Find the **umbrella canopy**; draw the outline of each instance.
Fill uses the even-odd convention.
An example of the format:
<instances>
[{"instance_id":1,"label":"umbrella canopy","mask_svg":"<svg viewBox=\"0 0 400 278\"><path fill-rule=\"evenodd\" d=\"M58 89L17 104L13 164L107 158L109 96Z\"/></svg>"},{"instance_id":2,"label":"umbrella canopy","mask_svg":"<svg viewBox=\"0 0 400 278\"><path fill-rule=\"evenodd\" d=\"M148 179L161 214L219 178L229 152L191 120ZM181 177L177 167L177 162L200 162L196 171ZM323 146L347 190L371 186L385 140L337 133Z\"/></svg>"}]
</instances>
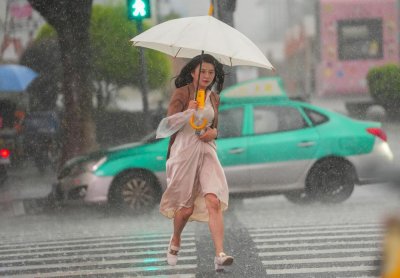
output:
<instances>
[{"instance_id":1,"label":"umbrella canopy","mask_svg":"<svg viewBox=\"0 0 400 278\"><path fill-rule=\"evenodd\" d=\"M223 64L231 66L236 66L240 65L247 66L255 66L270 69L274 68L259 48L249 39L239 31L219 20L211 16L198 16L196 17L189 17L171 20L161 23L136 36L130 40L136 46L148 48L160 51L174 57L191 58L198 55L203 51L212 55Z\"/></svg>"},{"instance_id":2,"label":"umbrella canopy","mask_svg":"<svg viewBox=\"0 0 400 278\"><path fill-rule=\"evenodd\" d=\"M36 72L29 68L21 65L8 64L4 65L0 65L0 92L20 92L25 90L32 81L34 79L39 75Z\"/></svg>"}]
</instances>

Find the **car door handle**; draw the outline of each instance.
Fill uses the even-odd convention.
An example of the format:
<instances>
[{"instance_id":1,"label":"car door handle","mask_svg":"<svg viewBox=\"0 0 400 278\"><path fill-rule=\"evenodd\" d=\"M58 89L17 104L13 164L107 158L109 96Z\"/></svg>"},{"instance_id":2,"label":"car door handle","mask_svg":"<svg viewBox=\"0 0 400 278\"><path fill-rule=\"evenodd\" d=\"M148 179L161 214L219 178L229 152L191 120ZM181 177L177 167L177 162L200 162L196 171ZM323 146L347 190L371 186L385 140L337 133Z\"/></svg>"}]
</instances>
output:
<instances>
[{"instance_id":1,"label":"car door handle","mask_svg":"<svg viewBox=\"0 0 400 278\"><path fill-rule=\"evenodd\" d=\"M302 148L306 147L310 147L315 145L317 143L314 141L305 141L298 143L298 147L302 147Z\"/></svg>"},{"instance_id":2,"label":"car door handle","mask_svg":"<svg viewBox=\"0 0 400 278\"><path fill-rule=\"evenodd\" d=\"M230 149L229 152L231 154L238 154L243 153L245 149L243 148L232 148L234 149Z\"/></svg>"}]
</instances>

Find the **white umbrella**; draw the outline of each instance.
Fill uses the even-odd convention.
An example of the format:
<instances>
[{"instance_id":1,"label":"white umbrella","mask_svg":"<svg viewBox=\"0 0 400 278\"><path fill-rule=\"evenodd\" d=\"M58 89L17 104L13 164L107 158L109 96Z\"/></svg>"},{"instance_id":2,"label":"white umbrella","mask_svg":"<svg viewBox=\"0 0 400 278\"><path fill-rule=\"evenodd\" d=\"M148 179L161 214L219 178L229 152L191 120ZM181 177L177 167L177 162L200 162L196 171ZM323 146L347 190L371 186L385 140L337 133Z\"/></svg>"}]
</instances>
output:
<instances>
[{"instance_id":1,"label":"white umbrella","mask_svg":"<svg viewBox=\"0 0 400 278\"><path fill-rule=\"evenodd\" d=\"M231 66L255 66L270 69L274 68L258 47L242 33L221 21L211 16L198 16L196 17L189 17L171 20L164 22L153 27L136 36L130 40L136 46L148 48L160 51L174 57L192 58L204 52L212 55L223 64Z\"/></svg>"}]
</instances>

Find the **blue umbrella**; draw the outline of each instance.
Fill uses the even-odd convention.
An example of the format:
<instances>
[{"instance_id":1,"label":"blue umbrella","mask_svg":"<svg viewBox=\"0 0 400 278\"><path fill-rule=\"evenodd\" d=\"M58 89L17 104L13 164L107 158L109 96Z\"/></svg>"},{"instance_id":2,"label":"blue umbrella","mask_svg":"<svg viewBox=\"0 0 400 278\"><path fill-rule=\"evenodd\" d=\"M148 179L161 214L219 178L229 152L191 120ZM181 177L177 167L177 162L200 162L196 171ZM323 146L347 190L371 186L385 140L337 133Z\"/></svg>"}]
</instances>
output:
<instances>
[{"instance_id":1,"label":"blue umbrella","mask_svg":"<svg viewBox=\"0 0 400 278\"><path fill-rule=\"evenodd\" d=\"M39 75L36 72L29 68L21 65L9 64L0 65L0 92L20 92L25 90L32 81L34 79Z\"/></svg>"}]
</instances>

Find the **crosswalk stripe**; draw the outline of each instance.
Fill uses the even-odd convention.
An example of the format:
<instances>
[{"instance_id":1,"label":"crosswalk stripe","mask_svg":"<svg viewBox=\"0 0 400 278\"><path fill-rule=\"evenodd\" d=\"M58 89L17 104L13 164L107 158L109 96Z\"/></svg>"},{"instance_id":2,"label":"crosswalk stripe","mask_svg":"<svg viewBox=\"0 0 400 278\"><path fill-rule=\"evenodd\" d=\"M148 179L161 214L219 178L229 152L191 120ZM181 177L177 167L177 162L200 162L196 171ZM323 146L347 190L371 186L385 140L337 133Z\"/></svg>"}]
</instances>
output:
<instances>
[{"instance_id":1,"label":"crosswalk stripe","mask_svg":"<svg viewBox=\"0 0 400 278\"><path fill-rule=\"evenodd\" d=\"M155 234L137 235L131 236L133 235L117 236L109 236L99 237L66 239L49 241L40 241L29 243L24 242L4 243L0 244L0 250L10 247L11 248L20 246L24 247L31 246L49 246L53 245L57 246L65 244L66 245L72 245L76 244L78 245L82 243L99 242L118 240L127 240L142 239L161 238L169 240L171 233L167 233L163 234ZM193 238L195 234L191 232L188 232L182 235L182 239Z\"/></svg>"},{"instance_id":2,"label":"crosswalk stripe","mask_svg":"<svg viewBox=\"0 0 400 278\"><path fill-rule=\"evenodd\" d=\"M25 245L4 245L0 253L0 276L11 277L58 277L87 275L92 276L101 275L106 276L118 273L137 276L166 277L195 277L195 270L197 266L196 244L194 234L190 233L182 237L182 250L179 257L180 264L174 267L167 265L165 256L170 234L147 237L143 236L112 237L112 241L107 241L102 238L93 238L89 241L79 239L65 240L60 243L54 242L32 242Z\"/></svg>"},{"instance_id":3,"label":"crosswalk stripe","mask_svg":"<svg viewBox=\"0 0 400 278\"><path fill-rule=\"evenodd\" d=\"M383 228L382 224L372 223L370 224L353 224L333 225L335 224L329 225L324 225L312 226L314 225L306 226L299 226L288 227L286 226L282 227L278 227L256 228L250 228L248 232L252 233L256 231L268 231L270 232L275 231L285 233L283 232L292 231L296 231L305 230L303 231L312 230L338 230L345 229L347 230L365 228Z\"/></svg>"},{"instance_id":4,"label":"crosswalk stripe","mask_svg":"<svg viewBox=\"0 0 400 278\"><path fill-rule=\"evenodd\" d=\"M64 250L62 249L51 251L29 250L31 251L28 253L25 252L21 255L25 256L27 255L32 256L36 254L46 255L59 254L77 253L92 252L104 252L121 251L127 252L132 250L157 248L167 248L168 244L169 243L164 243L166 244L157 244L142 246L128 246L118 247L96 248L76 249L68 250ZM195 246L195 242L184 243L183 241L182 246L182 247L186 248L187 247L191 247ZM1 256L0 254L0 259L10 257L10 254L2 254ZM14 255L16 254L15 252Z\"/></svg>"},{"instance_id":5,"label":"crosswalk stripe","mask_svg":"<svg viewBox=\"0 0 400 278\"><path fill-rule=\"evenodd\" d=\"M351 240L353 241L340 242L336 241L330 242L299 242L301 243L293 242L283 242L280 244L258 244L256 247L259 249L272 249L291 248L299 248L303 247L307 248L314 247L323 247L327 246L344 245L362 244L365 245L376 245L380 244L380 242L375 240Z\"/></svg>"},{"instance_id":6,"label":"crosswalk stripe","mask_svg":"<svg viewBox=\"0 0 400 278\"><path fill-rule=\"evenodd\" d=\"M299 241L303 241L307 240L314 241L319 240L342 239L349 239L374 238L378 239L382 236L377 237L377 235L343 235L323 236L303 236L301 235L296 237L280 238L275 238L269 239L271 238L261 239L255 239L254 241L258 243L263 242L278 242Z\"/></svg>"},{"instance_id":7,"label":"crosswalk stripe","mask_svg":"<svg viewBox=\"0 0 400 278\"><path fill-rule=\"evenodd\" d=\"M337 249L317 250L312 250L292 251L288 251L268 252L260 252L259 255L260 257L274 255L276 256L279 255L291 255L312 254L319 254L340 253L353 253L365 251L369 252L373 252L379 250L378 248L359 248L353 249L353 248L349 250L343 249Z\"/></svg>"},{"instance_id":8,"label":"crosswalk stripe","mask_svg":"<svg viewBox=\"0 0 400 278\"><path fill-rule=\"evenodd\" d=\"M194 278L197 276L194 274L173 274L169 275L151 275L152 278Z\"/></svg>"},{"instance_id":9,"label":"crosswalk stripe","mask_svg":"<svg viewBox=\"0 0 400 278\"><path fill-rule=\"evenodd\" d=\"M261 231L249 233L254 237L262 237L266 236L270 237L274 237L278 236L285 237L289 235L314 235L335 234L363 234L367 233L380 234L384 233L382 229L358 229L356 230L352 230L350 231L346 230L324 231L317 231L313 230L309 231L296 231L274 232L269 232Z\"/></svg>"},{"instance_id":10,"label":"crosswalk stripe","mask_svg":"<svg viewBox=\"0 0 400 278\"><path fill-rule=\"evenodd\" d=\"M332 258L318 258L296 259L289 259L270 261L262 261L265 266L278 265L300 264L303 263L313 263L332 262L349 262L362 261L360 262L368 261L372 261L380 258L372 256L361 257L353 256L348 256L350 257Z\"/></svg>"},{"instance_id":11,"label":"crosswalk stripe","mask_svg":"<svg viewBox=\"0 0 400 278\"><path fill-rule=\"evenodd\" d=\"M87 242L76 244L63 244L48 246L35 246L33 245L19 248L15 249L12 248L8 249L4 249L0 250L0 254L2 254L15 251L24 251L28 252L31 250L40 250L59 249L64 247L62 246L66 246L63 248L69 248L89 246L101 246L105 246L121 244L138 244L158 242L164 242L168 243L169 239L170 238L166 239L154 238L156 239L151 239L135 240L125 239L115 242L104 241L96 243L89 243L91 242L85 243ZM184 241L188 240L193 241L196 239L193 237L182 237L182 240Z\"/></svg>"},{"instance_id":12,"label":"crosswalk stripe","mask_svg":"<svg viewBox=\"0 0 400 278\"><path fill-rule=\"evenodd\" d=\"M155 251L129 252L118 253L106 254L95 254L87 255L87 254L67 256L63 256L44 258L37 257L31 258L16 259L8 260L0 260L0 266L3 264L11 264L20 262L23 260L24 263L32 262L41 262L61 260L75 260L105 258L110 259L114 258L138 256L146 256L165 255L167 251L166 247L165 249ZM190 248L188 249L184 249L179 252L180 256L186 254L197 252L195 248Z\"/></svg>"},{"instance_id":13,"label":"crosswalk stripe","mask_svg":"<svg viewBox=\"0 0 400 278\"><path fill-rule=\"evenodd\" d=\"M378 273L382 258L381 249L384 233L382 225L373 224L361 225L355 224L351 225L325 226L289 227L281 229L279 228L253 229L249 231L258 251L258 254L266 271L267 276L278 277L334 277L354 275L350 277L373 277L372 273Z\"/></svg>"},{"instance_id":14,"label":"crosswalk stripe","mask_svg":"<svg viewBox=\"0 0 400 278\"><path fill-rule=\"evenodd\" d=\"M20 266L6 267L1 267L0 270L2 272L15 271L34 270L54 268L59 268L82 267L93 266L97 267L102 266L109 266L123 264L132 264L137 263L144 264L148 264L160 262L165 262L166 259L164 258L151 258L135 259L123 260L103 261L101 260L93 262L94 261L85 262L63 263L52 264L40 265ZM179 262L186 261L196 260L198 258L195 256L179 256Z\"/></svg>"},{"instance_id":15,"label":"crosswalk stripe","mask_svg":"<svg viewBox=\"0 0 400 278\"><path fill-rule=\"evenodd\" d=\"M344 272L368 271L372 271L376 270L376 266L347 266L345 267L333 267L315 268L311 268L289 269L267 269L266 272L268 274L306 274L304 273L311 274L321 273Z\"/></svg>"},{"instance_id":16,"label":"crosswalk stripe","mask_svg":"<svg viewBox=\"0 0 400 278\"><path fill-rule=\"evenodd\" d=\"M119 274L118 273L136 274L140 273L140 277L144 277L148 276L153 277L180 277L181 274L175 275L160 275L156 276L152 273L156 272L164 272L170 270L170 271L189 270L193 271L197 268L197 264L181 264L183 265L169 266L160 266L136 267L132 267L124 269L106 269L84 270L56 272L41 273L37 276L42 278L47 277L69 277L73 276L94 275ZM19 274L15 275L9 275L6 277L23 278L32 278L32 274ZM193 275L191 276L181 276L184 277L194 277Z\"/></svg>"},{"instance_id":17,"label":"crosswalk stripe","mask_svg":"<svg viewBox=\"0 0 400 278\"><path fill-rule=\"evenodd\" d=\"M182 238L182 250L179 254L179 264L174 267L167 265L165 256L170 234L166 234L116 236L89 238L77 238L60 240L23 243L19 242L0 244L0 276L11 277L40 277L107 276L111 275L124 276L164 278L190 278L195 277L198 259L196 247L196 237L194 233L186 233ZM353 272L355 277L367 276L377 272L382 258L380 250L383 237L383 227L377 224L356 224L311 226L257 228L248 230L260 261L265 268L265 273L274 277L308 277L323 276L336 277L349 275Z\"/></svg>"}]
</instances>

